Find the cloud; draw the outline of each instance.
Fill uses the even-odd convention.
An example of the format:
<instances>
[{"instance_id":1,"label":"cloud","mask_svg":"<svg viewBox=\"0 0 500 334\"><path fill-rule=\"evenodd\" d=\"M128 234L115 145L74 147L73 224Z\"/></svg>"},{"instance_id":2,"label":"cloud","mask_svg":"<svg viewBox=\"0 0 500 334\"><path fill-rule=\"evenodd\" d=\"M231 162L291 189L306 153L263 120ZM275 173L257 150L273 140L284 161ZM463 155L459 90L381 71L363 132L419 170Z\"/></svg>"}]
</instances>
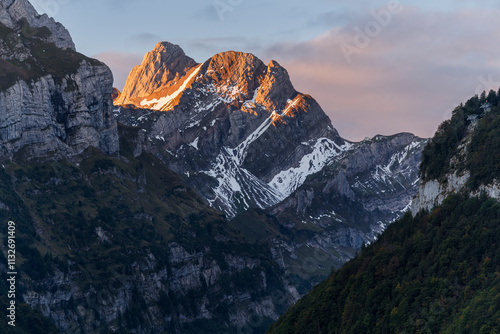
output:
<instances>
[{"instance_id":1,"label":"cloud","mask_svg":"<svg viewBox=\"0 0 500 334\"><path fill-rule=\"evenodd\" d=\"M141 33L132 36L128 38L128 42L130 42L140 46L151 46L151 50L158 42L162 41L161 37L155 34L149 33Z\"/></svg>"},{"instance_id":2,"label":"cloud","mask_svg":"<svg viewBox=\"0 0 500 334\"><path fill-rule=\"evenodd\" d=\"M144 56L136 54L130 53L125 53L113 51L108 51L95 55L94 57L105 63L109 66L113 73L114 79L114 86L118 88L121 92L125 84L127 78L130 72L135 66L140 65Z\"/></svg>"},{"instance_id":3,"label":"cloud","mask_svg":"<svg viewBox=\"0 0 500 334\"><path fill-rule=\"evenodd\" d=\"M353 18L349 24L331 30L325 34L306 42L288 42L276 44L266 50L266 56L277 60L287 68L297 89L313 95L331 118L334 125L345 138L357 140L378 134L390 134L401 131L409 131L424 137L430 137L438 126L456 105L474 95L479 88L486 90L497 89L500 81L500 47L496 42L500 29L499 10L487 10L472 9L443 12L418 9L406 5L400 14L392 15L390 23L378 30L374 29L365 43L353 43L360 30L365 32L376 19L370 14ZM355 51L346 58L341 45L351 45Z\"/></svg>"},{"instance_id":4,"label":"cloud","mask_svg":"<svg viewBox=\"0 0 500 334\"><path fill-rule=\"evenodd\" d=\"M251 50L256 53L263 50L263 42L258 38L232 37L212 37L208 38L191 39L187 44L186 51L189 54L193 53L198 54L205 54L214 55L221 52L230 51L228 50L247 52ZM201 61L207 60L205 58Z\"/></svg>"},{"instance_id":5,"label":"cloud","mask_svg":"<svg viewBox=\"0 0 500 334\"><path fill-rule=\"evenodd\" d=\"M329 27L329 28L343 24L349 23L354 15L353 12L330 11L330 12L323 13L317 16L310 19L307 23L309 27L317 27L315 26L324 27Z\"/></svg>"}]
</instances>

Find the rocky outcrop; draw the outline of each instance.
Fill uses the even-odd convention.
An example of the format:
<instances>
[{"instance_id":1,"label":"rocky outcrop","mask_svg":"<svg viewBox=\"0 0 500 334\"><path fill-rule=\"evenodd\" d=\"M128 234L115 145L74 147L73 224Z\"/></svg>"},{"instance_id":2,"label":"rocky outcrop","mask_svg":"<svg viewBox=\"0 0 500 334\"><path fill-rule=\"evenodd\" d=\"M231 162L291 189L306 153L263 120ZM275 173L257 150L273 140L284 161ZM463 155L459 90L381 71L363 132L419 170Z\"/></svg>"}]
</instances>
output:
<instances>
[{"instance_id":1,"label":"rocky outcrop","mask_svg":"<svg viewBox=\"0 0 500 334\"><path fill-rule=\"evenodd\" d=\"M111 95L113 102L118 99L121 95L121 93L117 88L113 88L112 94Z\"/></svg>"},{"instance_id":2,"label":"rocky outcrop","mask_svg":"<svg viewBox=\"0 0 500 334\"><path fill-rule=\"evenodd\" d=\"M500 198L500 192L499 180L493 178L492 182L479 182L477 189L471 189L470 178L474 170L469 168L468 161L470 158L468 151L475 135L483 125L479 120L487 114L483 113L482 115L468 116L467 120L469 123L464 130L465 134L461 140L456 144L456 153L448 159L450 160L443 162L450 167L447 173L438 178L429 179L423 178L420 182L418 191L412 202L411 210L414 217L420 210L430 210L442 204L445 199L451 194L467 193L470 196L478 196L483 193L492 198ZM444 135L438 131L432 141L446 141L441 136ZM457 114L452 117L457 118L461 116Z\"/></svg>"},{"instance_id":3,"label":"rocky outcrop","mask_svg":"<svg viewBox=\"0 0 500 334\"><path fill-rule=\"evenodd\" d=\"M30 84L20 81L6 91L0 93L0 133L1 153L2 157L11 157L24 148L23 153L25 158L45 157L54 154L60 158L78 155L90 146L96 147L109 154L116 153L118 149L118 140L116 124L111 111L111 99L106 97L110 95L110 90L112 83L112 77L107 66L96 66L83 61L77 72L59 82L52 76L46 76L37 81Z\"/></svg>"},{"instance_id":4,"label":"rocky outcrop","mask_svg":"<svg viewBox=\"0 0 500 334\"><path fill-rule=\"evenodd\" d=\"M268 66L266 71L266 75L261 88L256 96L255 103L259 104L272 111L282 110L290 99L296 94L296 92L291 82L287 71L275 61L271 61Z\"/></svg>"},{"instance_id":5,"label":"rocky outcrop","mask_svg":"<svg viewBox=\"0 0 500 334\"><path fill-rule=\"evenodd\" d=\"M458 193L463 189L469 178L470 174L466 172L460 175L455 174L448 175L445 182L441 182L437 180L433 180L421 182L418 192L412 202L411 211L415 215L421 210L430 210L436 206L440 205L449 194Z\"/></svg>"},{"instance_id":6,"label":"rocky outcrop","mask_svg":"<svg viewBox=\"0 0 500 334\"><path fill-rule=\"evenodd\" d=\"M113 78L109 68L104 64L76 53L70 37L64 27L45 16L38 16L29 2L18 0L16 1L3 1L0 7L2 46L0 63L2 81L0 87L0 154L2 158L12 159L17 154L16 158L33 158L44 157L71 158L81 153L90 146L97 148L108 154L118 153L118 136L116 122L113 116L111 95Z\"/></svg>"},{"instance_id":7,"label":"rocky outcrop","mask_svg":"<svg viewBox=\"0 0 500 334\"><path fill-rule=\"evenodd\" d=\"M0 23L11 29L17 30L20 22L24 21L27 22L30 27L37 28L45 27L51 32L50 36L46 36L47 41L55 44L58 48L75 50L75 46L69 33L63 25L50 18L45 14L39 15L28 0L2 0L0 3Z\"/></svg>"}]
</instances>

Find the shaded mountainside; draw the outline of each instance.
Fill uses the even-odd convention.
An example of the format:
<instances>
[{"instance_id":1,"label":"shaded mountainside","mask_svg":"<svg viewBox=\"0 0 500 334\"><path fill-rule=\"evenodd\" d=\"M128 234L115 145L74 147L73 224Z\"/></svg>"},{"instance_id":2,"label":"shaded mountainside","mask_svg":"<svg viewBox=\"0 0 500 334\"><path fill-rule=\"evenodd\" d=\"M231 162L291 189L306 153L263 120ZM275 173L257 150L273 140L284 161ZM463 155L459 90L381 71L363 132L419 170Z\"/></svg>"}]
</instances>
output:
<instances>
[{"instance_id":1,"label":"shaded mountainside","mask_svg":"<svg viewBox=\"0 0 500 334\"><path fill-rule=\"evenodd\" d=\"M500 142L500 106L497 94L492 90L489 95L477 96L455 109L451 120L444 122L424 150L420 172L422 176L419 192L413 206L413 216L408 213L400 220L389 226L376 242L362 249L361 253L334 273L295 305L270 328L269 333L394 333L406 332L457 333L497 333L500 323L500 213L498 185Z\"/></svg>"},{"instance_id":2,"label":"shaded mountainside","mask_svg":"<svg viewBox=\"0 0 500 334\"><path fill-rule=\"evenodd\" d=\"M497 333L500 326L500 248L498 244L500 237L500 206L496 200L460 197L454 194L432 213L423 212L414 218L409 214L389 227L375 243L363 249L361 254L334 273L302 299L272 326L268 333L312 333L316 334L333 333Z\"/></svg>"},{"instance_id":3,"label":"shaded mountainside","mask_svg":"<svg viewBox=\"0 0 500 334\"><path fill-rule=\"evenodd\" d=\"M235 332L253 322L255 330L263 330L298 297L297 291L283 279L282 270L273 259L268 247L262 243L250 244L229 227L220 213L206 206L194 192L185 186L180 178L170 171L156 158L148 154L133 158L126 138L132 138L134 129L121 128L122 149L120 157L109 157L96 150L85 151L78 164L66 161L32 162L26 166L7 162L0 170L2 185L0 192L0 220L18 222L17 230L18 260L19 266L18 301L40 310L64 332L98 333L106 329L122 333L148 333L159 332L206 333ZM7 273L3 267L2 281Z\"/></svg>"},{"instance_id":4,"label":"shaded mountainside","mask_svg":"<svg viewBox=\"0 0 500 334\"><path fill-rule=\"evenodd\" d=\"M378 136L360 143L340 160L328 165L320 172L312 175L290 196L282 202L264 211L250 210L235 217L230 223L238 229L249 240L269 240L273 246L273 253L288 275L287 279L293 282L299 288L299 292L304 293L330 273L331 267L338 268L354 256L364 243L368 244L374 241L390 222L402 216L415 193L421 150L427 141L418 139L409 134L402 134L390 137Z\"/></svg>"}]
</instances>

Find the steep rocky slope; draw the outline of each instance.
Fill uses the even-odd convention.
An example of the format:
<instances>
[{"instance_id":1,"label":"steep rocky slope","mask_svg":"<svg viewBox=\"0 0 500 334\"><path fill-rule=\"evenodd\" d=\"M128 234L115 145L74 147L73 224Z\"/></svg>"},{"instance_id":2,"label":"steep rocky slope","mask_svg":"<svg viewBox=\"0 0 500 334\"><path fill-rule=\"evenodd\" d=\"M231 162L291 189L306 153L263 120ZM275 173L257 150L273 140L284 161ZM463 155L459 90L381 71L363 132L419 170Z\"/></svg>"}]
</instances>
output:
<instances>
[{"instance_id":1,"label":"steep rocky slope","mask_svg":"<svg viewBox=\"0 0 500 334\"><path fill-rule=\"evenodd\" d=\"M152 51L145 55L142 64L133 68L121 95L116 99L115 103L120 104L135 104L139 105L144 99L151 99L155 96L162 97L170 94L175 91L176 86L181 78L185 76L196 64L194 60L186 56L183 51L179 46L168 43L159 43Z\"/></svg>"},{"instance_id":2,"label":"steep rocky slope","mask_svg":"<svg viewBox=\"0 0 500 334\"><path fill-rule=\"evenodd\" d=\"M480 97L476 96L454 110L452 118L441 125L438 131L424 152L421 173L421 179L419 191L412 205L412 212L415 214L422 209L430 210L434 206L439 205L449 193L465 191L474 196L483 191L489 196L495 198L500 196L499 156L496 152L498 148L498 131L494 130L498 123L498 98L496 92L490 91L489 95L484 94ZM488 150L490 154L484 154Z\"/></svg>"},{"instance_id":3,"label":"steep rocky slope","mask_svg":"<svg viewBox=\"0 0 500 334\"><path fill-rule=\"evenodd\" d=\"M28 1L17 0L15 1L2 1L0 8L0 129L1 158L12 159L16 153L23 157L68 157L77 155L90 145L110 154L115 153L119 150L116 122L112 114L112 101L110 97L113 79L110 70L106 65L77 53L68 32L62 26L46 16L39 16Z\"/></svg>"},{"instance_id":4,"label":"steep rocky slope","mask_svg":"<svg viewBox=\"0 0 500 334\"><path fill-rule=\"evenodd\" d=\"M40 310L64 333L101 333L107 329L121 333L202 333L244 330L250 323L261 331L299 297L296 289L284 280L282 270L274 261L266 244L247 244L235 231L228 227L221 213L207 207L195 193L184 185L180 179L153 156L145 154L135 159L126 148L131 146L127 138L133 137L134 130L121 128L122 151L120 157L109 157L97 151L86 151L77 164L64 161L23 164L7 163L1 168L0 217L1 221L14 220L17 224L18 255L19 259L18 301ZM2 278L6 275L2 264Z\"/></svg>"},{"instance_id":5,"label":"steep rocky slope","mask_svg":"<svg viewBox=\"0 0 500 334\"><path fill-rule=\"evenodd\" d=\"M294 282L302 294L306 292L330 273L331 267L338 268L355 255L363 245L373 242L379 234L383 232L389 223L400 217L408 209L418 181L418 167L420 160L420 152L427 142L410 134L401 134L390 137L378 136L373 139L358 143L340 159L329 164L319 172L312 175L290 196L280 203L262 212L251 210L237 216L230 222L249 240L270 240L275 258L285 270L289 280Z\"/></svg>"}]
</instances>

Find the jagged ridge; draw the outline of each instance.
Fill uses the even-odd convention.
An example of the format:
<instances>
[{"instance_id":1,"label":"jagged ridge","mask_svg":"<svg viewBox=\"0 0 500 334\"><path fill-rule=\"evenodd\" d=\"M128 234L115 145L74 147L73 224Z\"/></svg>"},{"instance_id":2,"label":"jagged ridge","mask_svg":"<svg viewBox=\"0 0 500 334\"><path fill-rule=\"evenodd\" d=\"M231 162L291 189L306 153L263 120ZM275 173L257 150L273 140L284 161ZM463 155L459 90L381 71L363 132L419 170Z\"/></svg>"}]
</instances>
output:
<instances>
[{"instance_id":1,"label":"jagged ridge","mask_svg":"<svg viewBox=\"0 0 500 334\"><path fill-rule=\"evenodd\" d=\"M219 54L187 71L184 77L165 84L159 91L172 86L171 93L162 98L154 94L149 97L137 96L138 107L149 106L169 113L156 113L149 111L127 110L123 107L115 110L118 118L124 124L141 126L147 131L148 147L164 160L169 168L187 176L188 181L215 207L225 211L230 217L252 206L265 208L278 203L299 186L309 174L319 171L326 163L347 147L317 103L310 96L299 93L292 86L287 71L273 60L268 66L251 54L231 51ZM152 59L172 59L172 55L161 55L177 47L161 47L168 43L161 43L145 58ZM324 156L310 170L300 161L307 156L318 156L320 151ZM127 86L134 86L137 79L134 73L129 78ZM210 188L205 185L207 176L213 177ZM177 56L184 60L184 54L177 51Z\"/></svg>"}]
</instances>

